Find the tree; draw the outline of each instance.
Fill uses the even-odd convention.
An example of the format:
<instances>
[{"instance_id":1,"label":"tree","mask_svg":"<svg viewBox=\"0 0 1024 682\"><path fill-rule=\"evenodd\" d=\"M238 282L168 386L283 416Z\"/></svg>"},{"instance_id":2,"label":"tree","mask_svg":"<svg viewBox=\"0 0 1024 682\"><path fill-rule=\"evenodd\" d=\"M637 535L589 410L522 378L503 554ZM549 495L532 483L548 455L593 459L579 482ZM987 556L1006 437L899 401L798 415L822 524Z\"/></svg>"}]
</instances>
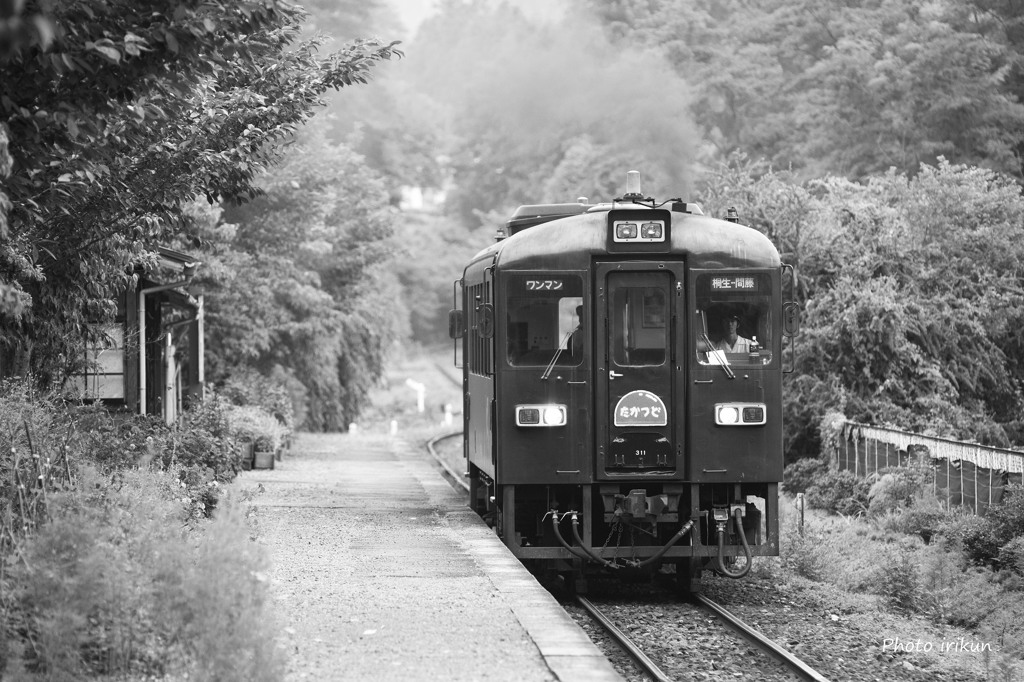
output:
<instances>
[{"instance_id":1,"label":"tree","mask_svg":"<svg viewBox=\"0 0 1024 682\"><path fill-rule=\"evenodd\" d=\"M315 57L316 42L294 43L304 16L301 9L275 0L215 0L201 4L164 0L141 5L124 0L79 0L54 5L48 14L55 31L51 47L34 42L7 53L0 62L0 109L8 121L13 166L6 188L11 205L9 238L0 249L0 284L20 298L21 306L8 306L0 320L0 329L7 350L16 349L43 382L59 380L93 322L112 314L114 292L131 284L135 268L146 263L155 244L188 227L182 210L195 196L238 203L259 194L252 180L276 158L277 150L311 114L325 91L366 81L372 65L395 54L392 45L361 41L325 58ZM38 13L36 4L29 1L26 14Z\"/></svg>"},{"instance_id":2,"label":"tree","mask_svg":"<svg viewBox=\"0 0 1024 682\"><path fill-rule=\"evenodd\" d=\"M719 160L739 149L753 158L767 158L778 167L798 169L805 178L832 174L861 179L892 167L912 175L922 163L935 164L940 156L1021 176L1020 163L1024 109L1021 105L1021 13L1010 5L980 0L968 4L946 0L922 4L911 0L774 0L754 4L738 0L655 0L618 0L612 3L590 3L617 45L658 44L675 69L693 84L693 114Z\"/></svg>"},{"instance_id":3,"label":"tree","mask_svg":"<svg viewBox=\"0 0 1024 682\"><path fill-rule=\"evenodd\" d=\"M812 168L858 178L893 167L912 174L923 163L935 164L939 156L1020 174L1015 149L1020 143L1024 108L1003 86L1012 57L1005 46L963 25L957 4L945 2L925 7L909 0L887 0L848 11L837 2L826 26L836 39L824 49L824 57L808 69L800 84L806 95L798 99L795 133L806 141L796 147L796 157L811 160Z\"/></svg>"},{"instance_id":4,"label":"tree","mask_svg":"<svg viewBox=\"0 0 1024 682\"><path fill-rule=\"evenodd\" d=\"M397 314L393 306L394 292L381 267L393 258L392 218L383 184L366 166L362 158L344 146L327 143L322 124L307 127L288 150L280 164L255 182L262 195L242 205L226 207L222 215L211 214L202 221L204 246L199 251L205 264L198 282L207 289L207 327L210 380L222 381L240 366L252 366L269 375L276 367L305 386L306 429L338 431L359 415L364 394L381 373L383 361L395 336Z\"/></svg>"},{"instance_id":5,"label":"tree","mask_svg":"<svg viewBox=\"0 0 1024 682\"><path fill-rule=\"evenodd\" d=\"M787 446L791 455L815 453L818 443L816 427L827 411L840 411L852 419L1002 446L1021 441L1024 293L1019 280L1019 264L1024 257L1024 199L1012 178L983 169L944 162L922 167L914 177L893 171L860 184L836 177L801 184L792 174L771 172L765 165L749 164L716 174L706 192L719 207L734 204L752 225L768 234L784 253L799 254L800 299L806 305L795 376L786 383Z\"/></svg>"}]
</instances>

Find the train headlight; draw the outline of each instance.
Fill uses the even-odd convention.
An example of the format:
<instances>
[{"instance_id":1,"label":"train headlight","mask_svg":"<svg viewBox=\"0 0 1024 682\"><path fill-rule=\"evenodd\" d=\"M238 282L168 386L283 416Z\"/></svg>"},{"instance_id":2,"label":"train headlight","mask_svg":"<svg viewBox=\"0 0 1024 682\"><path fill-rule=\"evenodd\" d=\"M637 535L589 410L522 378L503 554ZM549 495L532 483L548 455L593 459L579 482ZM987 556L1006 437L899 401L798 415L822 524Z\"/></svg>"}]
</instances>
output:
<instances>
[{"instance_id":1,"label":"train headlight","mask_svg":"<svg viewBox=\"0 0 1024 682\"><path fill-rule=\"evenodd\" d=\"M716 423L722 425L732 425L739 422L740 413L735 407L729 406L718 406L716 410Z\"/></svg>"},{"instance_id":2,"label":"train headlight","mask_svg":"<svg viewBox=\"0 0 1024 682\"><path fill-rule=\"evenodd\" d=\"M661 241L663 237L663 224L660 222L646 222L641 225L641 237L645 239Z\"/></svg>"},{"instance_id":3,"label":"train headlight","mask_svg":"<svg viewBox=\"0 0 1024 682\"><path fill-rule=\"evenodd\" d=\"M622 241L636 239L637 235L637 224L630 222L618 222L615 226L616 241Z\"/></svg>"},{"instance_id":4,"label":"train headlight","mask_svg":"<svg viewBox=\"0 0 1024 682\"><path fill-rule=\"evenodd\" d=\"M516 425L523 427L559 427L567 424L567 411L565 405L553 404L545 404L541 405L516 405Z\"/></svg>"},{"instance_id":5,"label":"train headlight","mask_svg":"<svg viewBox=\"0 0 1024 682\"><path fill-rule=\"evenodd\" d=\"M614 220L613 225L614 229L613 233L615 243L639 243L662 242L666 241L666 224L664 220L649 220L645 221L623 220Z\"/></svg>"},{"instance_id":6,"label":"train headlight","mask_svg":"<svg viewBox=\"0 0 1024 682\"><path fill-rule=\"evenodd\" d=\"M719 403L715 405L715 421L716 425L729 426L762 425L766 423L766 407L764 403Z\"/></svg>"}]
</instances>

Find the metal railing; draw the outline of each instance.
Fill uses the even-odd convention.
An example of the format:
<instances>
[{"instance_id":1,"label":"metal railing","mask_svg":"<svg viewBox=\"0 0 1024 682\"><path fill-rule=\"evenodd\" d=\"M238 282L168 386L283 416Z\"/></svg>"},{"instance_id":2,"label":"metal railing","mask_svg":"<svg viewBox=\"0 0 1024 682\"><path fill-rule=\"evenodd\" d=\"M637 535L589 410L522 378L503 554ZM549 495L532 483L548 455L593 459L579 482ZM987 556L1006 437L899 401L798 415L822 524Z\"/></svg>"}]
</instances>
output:
<instances>
[{"instance_id":1,"label":"metal railing","mask_svg":"<svg viewBox=\"0 0 1024 682\"><path fill-rule=\"evenodd\" d=\"M849 470L860 476L869 476L883 469L894 467L929 467L932 471L932 489L941 502L944 498L947 505L961 505L969 507L976 513L981 514L991 505L999 502L1007 485L1021 484L1024 477L1024 452L1003 449L913 433L891 428L844 421L837 431L836 446L832 454L833 461L840 470Z\"/></svg>"}]
</instances>

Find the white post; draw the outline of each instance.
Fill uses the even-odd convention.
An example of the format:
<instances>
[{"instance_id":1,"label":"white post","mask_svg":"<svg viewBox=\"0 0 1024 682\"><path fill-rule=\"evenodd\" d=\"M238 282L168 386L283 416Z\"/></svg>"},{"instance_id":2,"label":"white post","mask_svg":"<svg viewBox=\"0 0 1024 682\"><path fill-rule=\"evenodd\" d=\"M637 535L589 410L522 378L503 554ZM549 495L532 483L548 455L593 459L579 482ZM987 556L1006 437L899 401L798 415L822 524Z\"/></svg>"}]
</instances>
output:
<instances>
[{"instance_id":1,"label":"white post","mask_svg":"<svg viewBox=\"0 0 1024 682\"><path fill-rule=\"evenodd\" d=\"M163 403L164 420L167 425L172 425L176 418L176 396L175 392L176 386L176 377L174 356L175 348L172 343L172 335L168 329L165 338L164 362L165 376L165 392Z\"/></svg>"},{"instance_id":2,"label":"white post","mask_svg":"<svg viewBox=\"0 0 1024 682\"><path fill-rule=\"evenodd\" d=\"M204 320L205 316L204 299L204 295L200 294L196 297L198 302L197 318L198 352L197 365L198 381L200 384L202 392L202 397L205 397L205 339Z\"/></svg>"},{"instance_id":3,"label":"white post","mask_svg":"<svg viewBox=\"0 0 1024 682\"><path fill-rule=\"evenodd\" d=\"M417 398L417 411L422 414L425 410L425 385L410 378L405 381L407 386L411 388L416 392Z\"/></svg>"}]
</instances>

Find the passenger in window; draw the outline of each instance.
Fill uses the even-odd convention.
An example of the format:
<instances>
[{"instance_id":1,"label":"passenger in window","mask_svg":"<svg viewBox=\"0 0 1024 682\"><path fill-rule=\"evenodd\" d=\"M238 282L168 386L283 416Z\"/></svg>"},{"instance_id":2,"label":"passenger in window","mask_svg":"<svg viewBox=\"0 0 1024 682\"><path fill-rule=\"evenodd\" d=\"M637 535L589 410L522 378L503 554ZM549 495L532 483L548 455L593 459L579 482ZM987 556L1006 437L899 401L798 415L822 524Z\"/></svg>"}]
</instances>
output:
<instances>
[{"instance_id":1,"label":"passenger in window","mask_svg":"<svg viewBox=\"0 0 1024 682\"><path fill-rule=\"evenodd\" d=\"M725 320L723 324L723 338L715 345L715 349L729 353L749 353L753 344L752 341L743 337L738 334L739 320L738 316L734 315L730 315Z\"/></svg>"},{"instance_id":2,"label":"passenger in window","mask_svg":"<svg viewBox=\"0 0 1024 682\"><path fill-rule=\"evenodd\" d=\"M582 358L584 341L584 334L582 328L582 317L583 305L578 305L575 310L577 323L571 334L569 348L573 358L577 359Z\"/></svg>"}]
</instances>

